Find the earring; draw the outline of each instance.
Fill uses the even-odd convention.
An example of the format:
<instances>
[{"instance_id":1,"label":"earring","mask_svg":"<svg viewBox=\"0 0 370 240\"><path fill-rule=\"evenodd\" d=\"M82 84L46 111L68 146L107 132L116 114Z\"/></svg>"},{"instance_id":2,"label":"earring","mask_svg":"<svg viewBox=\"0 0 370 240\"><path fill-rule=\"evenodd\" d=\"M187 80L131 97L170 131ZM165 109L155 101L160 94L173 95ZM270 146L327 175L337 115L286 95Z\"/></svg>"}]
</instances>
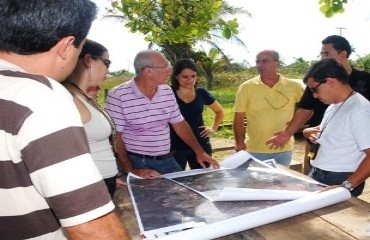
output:
<instances>
[{"instance_id":1,"label":"earring","mask_svg":"<svg viewBox=\"0 0 370 240\"><path fill-rule=\"evenodd\" d=\"M88 82L91 82L92 81L91 76L91 66L89 66L89 73Z\"/></svg>"}]
</instances>

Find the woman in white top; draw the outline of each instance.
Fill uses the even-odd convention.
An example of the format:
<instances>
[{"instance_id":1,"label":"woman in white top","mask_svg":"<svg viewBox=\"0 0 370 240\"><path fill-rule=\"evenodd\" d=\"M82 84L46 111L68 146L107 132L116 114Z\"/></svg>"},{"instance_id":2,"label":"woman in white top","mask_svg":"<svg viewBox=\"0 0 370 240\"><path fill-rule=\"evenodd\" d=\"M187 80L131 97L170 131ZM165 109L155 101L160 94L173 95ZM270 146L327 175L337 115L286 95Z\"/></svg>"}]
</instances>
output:
<instances>
[{"instance_id":1,"label":"woman in white top","mask_svg":"<svg viewBox=\"0 0 370 240\"><path fill-rule=\"evenodd\" d=\"M116 189L116 177L118 169L114 151L110 142L110 137L115 131L114 123L104 109L97 104L95 100L101 85L106 78L109 72L108 68L111 63L107 49L99 43L90 40L86 40L80 55L75 69L63 84L72 94L76 105L80 113L84 126L88 140L92 157L106 184L112 199Z\"/></svg>"}]
</instances>

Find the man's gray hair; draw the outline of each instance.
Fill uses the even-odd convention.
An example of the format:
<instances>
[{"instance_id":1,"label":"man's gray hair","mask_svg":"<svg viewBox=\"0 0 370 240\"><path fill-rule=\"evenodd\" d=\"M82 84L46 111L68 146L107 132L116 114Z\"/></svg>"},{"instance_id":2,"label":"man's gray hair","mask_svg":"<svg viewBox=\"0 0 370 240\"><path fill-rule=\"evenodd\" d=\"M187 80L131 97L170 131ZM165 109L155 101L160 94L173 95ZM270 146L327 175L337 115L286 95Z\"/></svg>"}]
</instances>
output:
<instances>
[{"instance_id":1,"label":"man's gray hair","mask_svg":"<svg viewBox=\"0 0 370 240\"><path fill-rule=\"evenodd\" d=\"M280 57L279 53L275 50L264 50L260 52L256 55L265 54L266 54L266 53L271 55L273 59L273 60L278 61L280 61Z\"/></svg>"},{"instance_id":2,"label":"man's gray hair","mask_svg":"<svg viewBox=\"0 0 370 240\"><path fill-rule=\"evenodd\" d=\"M144 51L140 51L135 57L134 62L134 67L136 75L138 75L141 71L143 69L146 67L150 67L153 66L154 63L153 56L159 52L152 50L142 50Z\"/></svg>"}]
</instances>

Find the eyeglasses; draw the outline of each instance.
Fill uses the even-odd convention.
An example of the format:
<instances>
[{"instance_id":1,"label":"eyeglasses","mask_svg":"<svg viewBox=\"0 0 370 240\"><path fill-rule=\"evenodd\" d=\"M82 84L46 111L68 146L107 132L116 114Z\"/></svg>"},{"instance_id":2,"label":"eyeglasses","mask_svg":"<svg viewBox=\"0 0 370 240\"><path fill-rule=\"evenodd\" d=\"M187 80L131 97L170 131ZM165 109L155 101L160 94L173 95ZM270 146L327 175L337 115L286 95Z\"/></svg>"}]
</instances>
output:
<instances>
[{"instance_id":1,"label":"eyeglasses","mask_svg":"<svg viewBox=\"0 0 370 240\"><path fill-rule=\"evenodd\" d=\"M275 103L280 103L279 99L274 99L273 101L269 101L265 96L265 99L269 106L271 106L273 109L278 110L286 106L289 102L289 98L281 92L277 90L274 91L278 93L278 94L284 98L283 102L284 102L281 106L277 107L276 107ZM271 103L274 102L274 104Z\"/></svg>"},{"instance_id":2,"label":"eyeglasses","mask_svg":"<svg viewBox=\"0 0 370 240\"><path fill-rule=\"evenodd\" d=\"M111 61L108 59L101 57L95 56L91 56L94 58L102 61L108 70L109 66L110 68Z\"/></svg>"},{"instance_id":3,"label":"eyeglasses","mask_svg":"<svg viewBox=\"0 0 370 240\"><path fill-rule=\"evenodd\" d=\"M140 69L142 70L146 68L155 68L168 70L172 69L172 65L170 64L169 64L165 66L146 66Z\"/></svg>"},{"instance_id":4,"label":"eyeglasses","mask_svg":"<svg viewBox=\"0 0 370 240\"><path fill-rule=\"evenodd\" d=\"M327 82L325 78L325 81L319 82L319 84L314 87L310 88L309 88L312 93L317 93L318 89L320 85L326 83Z\"/></svg>"}]
</instances>

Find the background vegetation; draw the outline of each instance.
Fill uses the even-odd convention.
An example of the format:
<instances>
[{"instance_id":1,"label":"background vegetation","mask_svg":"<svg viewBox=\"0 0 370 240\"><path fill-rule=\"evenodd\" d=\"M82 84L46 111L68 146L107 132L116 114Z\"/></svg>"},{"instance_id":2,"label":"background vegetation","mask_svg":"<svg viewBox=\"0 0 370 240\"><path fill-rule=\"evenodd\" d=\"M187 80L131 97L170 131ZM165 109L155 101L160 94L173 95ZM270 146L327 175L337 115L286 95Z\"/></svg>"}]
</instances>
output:
<instances>
[{"instance_id":1,"label":"background vegetation","mask_svg":"<svg viewBox=\"0 0 370 240\"><path fill-rule=\"evenodd\" d=\"M234 7L224 0L204 0L200 1L188 0L163 0L159 1L145 0L109 0L111 5L107 10L107 17L120 19L131 32L137 32L143 34L148 44L149 48L156 49L162 52L173 65L178 60L184 58L189 58L195 61L199 69L205 77L206 81L204 86L209 90L213 90L213 86L217 87L220 83L215 82L217 79L214 74L223 70L229 71L244 70L244 66L232 63L232 59L224 52L220 46L222 41L233 40L233 43L246 47L246 44L238 37L239 29L238 16L244 15L253 16L247 10L241 7ZM328 18L345 11L345 4L347 4L347 0L317 0L320 6L320 11ZM309 63L302 59L298 59L290 68L285 68L287 75L296 78L300 78L302 74L301 70L306 70ZM207 53L205 50L196 48L196 44L204 42L212 47ZM240 78L234 78L229 81L222 81L228 85L232 84Z\"/></svg>"}]
</instances>

